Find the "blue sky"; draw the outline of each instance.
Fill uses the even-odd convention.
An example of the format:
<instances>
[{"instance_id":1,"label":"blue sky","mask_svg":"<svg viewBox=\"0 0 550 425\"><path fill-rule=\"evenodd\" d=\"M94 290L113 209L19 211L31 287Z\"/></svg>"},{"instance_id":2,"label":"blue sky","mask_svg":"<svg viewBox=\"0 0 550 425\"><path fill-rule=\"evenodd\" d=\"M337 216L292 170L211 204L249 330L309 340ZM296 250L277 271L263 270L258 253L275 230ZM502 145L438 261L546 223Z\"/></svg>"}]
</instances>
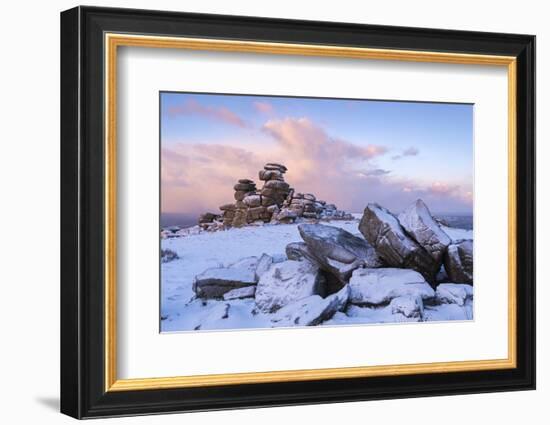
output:
<instances>
[{"instance_id":1,"label":"blue sky","mask_svg":"<svg viewBox=\"0 0 550 425\"><path fill-rule=\"evenodd\" d=\"M231 200L233 183L239 178L247 177L257 181L257 172L265 162L280 160L290 169L285 178L300 191L311 192L332 202L345 209L361 211L368 202L378 202L397 212L418 197L424 199L433 212L469 213L472 208L473 142L473 105L455 104L258 96L161 93L162 203L162 212L193 212L193 208L212 209ZM199 196L196 191L209 192Z\"/></svg>"}]
</instances>

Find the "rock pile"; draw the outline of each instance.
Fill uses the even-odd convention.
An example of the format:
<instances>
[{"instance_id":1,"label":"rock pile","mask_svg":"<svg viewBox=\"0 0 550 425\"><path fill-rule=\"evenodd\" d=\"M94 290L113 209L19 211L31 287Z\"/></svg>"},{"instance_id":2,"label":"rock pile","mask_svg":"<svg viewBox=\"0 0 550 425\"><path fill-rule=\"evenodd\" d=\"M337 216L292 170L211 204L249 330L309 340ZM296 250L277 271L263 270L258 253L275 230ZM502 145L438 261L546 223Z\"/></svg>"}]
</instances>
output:
<instances>
[{"instance_id":1,"label":"rock pile","mask_svg":"<svg viewBox=\"0 0 550 425\"><path fill-rule=\"evenodd\" d=\"M200 214L198 222L199 222L199 227L204 230L208 230L210 231L217 230L219 227L219 221L221 217L220 215L209 212L205 212L207 213Z\"/></svg>"},{"instance_id":2,"label":"rock pile","mask_svg":"<svg viewBox=\"0 0 550 425\"><path fill-rule=\"evenodd\" d=\"M286 247L287 260L279 261L264 253L261 257L248 257L228 266L209 269L196 277L193 288L197 297L203 299L233 300L250 299L254 304L255 314L268 315L273 326L313 325L358 315L384 310L388 321L416 321L429 320L435 305L461 317L471 318L473 294L473 242L469 240L453 241L441 228L422 201L418 200L398 216L376 204L368 204L359 226L361 234L355 235L336 227L315 223L300 223L298 229L302 241L289 243ZM247 206L235 205L234 209L222 209L224 213L233 212L232 223L237 219L239 209L245 210L247 218L254 208L270 208L262 204L264 196L277 205L281 202L282 209L278 214L287 210L300 217L307 213L318 213L315 197L294 193L291 188L282 185L264 195L265 186L258 192L252 193L253 181L240 181L235 190L246 194L241 201ZM283 182L284 169L278 164L267 164L260 176L266 183L272 181ZM445 270L445 281L436 281L436 272ZM250 197L258 197L253 201L244 201ZM230 213L223 217L230 221Z\"/></svg>"},{"instance_id":3,"label":"rock pile","mask_svg":"<svg viewBox=\"0 0 550 425\"><path fill-rule=\"evenodd\" d=\"M340 210L333 204L328 204L324 201L316 199L316 196L310 193L296 193L284 179L284 175L287 171L287 167L282 164L274 163L267 163L259 173L259 180L263 182L262 188L258 190L254 181L249 179L240 179L234 186L234 203L225 204L219 207L223 214L219 215L211 213L202 214L199 219L199 226L205 230L216 230L234 227L241 227L255 223L292 223L299 219L312 220L349 220L353 218L350 214Z\"/></svg>"},{"instance_id":4,"label":"rock pile","mask_svg":"<svg viewBox=\"0 0 550 425\"><path fill-rule=\"evenodd\" d=\"M391 267L406 268L417 270L430 284L435 285L437 273L441 270L443 263L447 276L455 283L473 283L473 245L471 241L463 241L453 244L450 238L433 218L424 202L419 199L397 217L386 209L376 204L368 204L359 225L359 229L369 243L375 248L378 255Z\"/></svg>"},{"instance_id":5,"label":"rock pile","mask_svg":"<svg viewBox=\"0 0 550 425\"><path fill-rule=\"evenodd\" d=\"M284 175L288 169L284 165L275 163L269 163L264 166L264 169L259 171L259 179L264 182L263 188L260 191L262 199L261 205L267 207L272 205L276 205L280 207L287 198L291 189L288 183L284 181Z\"/></svg>"}]
</instances>

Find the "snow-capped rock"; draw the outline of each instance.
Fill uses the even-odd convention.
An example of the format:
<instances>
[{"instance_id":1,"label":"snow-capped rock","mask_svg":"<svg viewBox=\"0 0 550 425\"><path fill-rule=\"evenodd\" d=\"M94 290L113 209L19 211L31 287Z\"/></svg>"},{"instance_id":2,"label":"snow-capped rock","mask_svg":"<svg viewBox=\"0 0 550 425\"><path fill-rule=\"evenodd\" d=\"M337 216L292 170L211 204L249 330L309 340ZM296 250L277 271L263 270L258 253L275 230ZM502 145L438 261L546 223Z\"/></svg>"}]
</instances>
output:
<instances>
[{"instance_id":1,"label":"snow-capped rock","mask_svg":"<svg viewBox=\"0 0 550 425\"><path fill-rule=\"evenodd\" d=\"M284 262L272 264L268 270L261 276L257 286L255 297L257 307L261 311L267 313L271 313L276 311L282 307L293 302L307 297L313 295L322 295L323 291L322 284L323 280L318 268L308 261L295 261L289 260Z\"/></svg>"},{"instance_id":2,"label":"snow-capped rock","mask_svg":"<svg viewBox=\"0 0 550 425\"><path fill-rule=\"evenodd\" d=\"M359 229L371 245L375 248L377 253L389 266L412 269L421 273L428 282L433 282L439 267L437 263L431 255L415 241L408 236L396 217L386 209L377 204L371 203L365 208L363 216L359 225Z\"/></svg>"},{"instance_id":3,"label":"snow-capped rock","mask_svg":"<svg viewBox=\"0 0 550 425\"><path fill-rule=\"evenodd\" d=\"M449 236L453 243L458 243L464 240L474 240L473 230L468 230L459 228L455 228L446 226L441 226L442 230Z\"/></svg>"},{"instance_id":4,"label":"snow-capped rock","mask_svg":"<svg viewBox=\"0 0 550 425\"><path fill-rule=\"evenodd\" d=\"M460 306L457 304L441 304L433 306L425 304L423 321L439 321L462 320L473 320L473 312L472 303L468 302L464 306Z\"/></svg>"},{"instance_id":5,"label":"snow-capped rock","mask_svg":"<svg viewBox=\"0 0 550 425\"><path fill-rule=\"evenodd\" d=\"M254 298L256 290L256 285L246 286L241 288L237 288L229 291L223 294L223 299L227 301L232 300L248 298Z\"/></svg>"},{"instance_id":6,"label":"snow-capped rock","mask_svg":"<svg viewBox=\"0 0 550 425\"><path fill-rule=\"evenodd\" d=\"M262 199L260 195L259 195L253 194L255 195L248 195L243 198L243 202L250 208L258 207L262 205Z\"/></svg>"},{"instance_id":7,"label":"snow-capped rock","mask_svg":"<svg viewBox=\"0 0 550 425\"><path fill-rule=\"evenodd\" d=\"M431 254L438 265L442 262L443 256L447 247L451 242L449 236L444 232L433 218L424 202L420 198L418 200L405 209L398 217L400 223L409 235L420 245Z\"/></svg>"},{"instance_id":8,"label":"snow-capped rock","mask_svg":"<svg viewBox=\"0 0 550 425\"><path fill-rule=\"evenodd\" d=\"M274 261L273 262L273 257L270 256L264 253L259 259L256 266L255 271L256 280L259 280L262 275L266 272Z\"/></svg>"},{"instance_id":9,"label":"snow-capped rock","mask_svg":"<svg viewBox=\"0 0 550 425\"><path fill-rule=\"evenodd\" d=\"M391 310L392 314L401 314L408 318L422 318L424 310L422 298L419 296L401 296L391 300L390 305Z\"/></svg>"},{"instance_id":10,"label":"snow-capped rock","mask_svg":"<svg viewBox=\"0 0 550 425\"><path fill-rule=\"evenodd\" d=\"M285 251L288 259L291 260L300 261L304 259L309 259L307 260L313 261L314 257L310 252L305 242L292 242L286 246Z\"/></svg>"},{"instance_id":11,"label":"snow-capped rock","mask_svg":"<svg viewBox=\"0 0 550 425\"><path fill-rule=\"evenodd\" d=\"M325 298L318 295L313 295L282 307L274 315L272 322L278 326L315 326L326 320L330 320L336 312L341 311L346 307L349 296L349 288L346 284L340 291Z\"/></svg>"},{"instance_id":12,"label":"snow-capped rock","mask_svg":"<svg viewBox=\"0 0 550 425\"><path fill-rule=\"evenodd\" d=\"M282 208L278 214L277 213L276 219L278 222L285 223L291 223L295 221L298 216L295 212L287 208Z\"/></svg>"},{"instance_id":13,"label":"snow-capped rock","mask_svg":"<svg viewBox=\"0 0 550 425\"><path fill-rule=\"evenodd\" d=\"M469 240L466 240L459 243L449 245L444 258L444 263L447 274L452 282L461 283L473 283L473 241Z\"/></svg>"},{"instance_id":14,"label":"snow-capped rock","mask_svg":"<svg viewBox=\"0 0 550 425\"><path fill-rule=\"evenodd\" d=\"M437 286L435 295L436 299L439 303L456 304L460 306L464 306L467 302L473 300L473 286L466 284L443 283Z\"/></svg>"},{"instance_id":15,"label":"snow-capped rock","mask_svg":"<svg viewBox=\"0 0 550 425\"><path fill-rule=\"evenodd\" d=\"M258 258L255 256L248 256L250 257L245 257L239 260L228 265L228 268L233 269L245 269L251 271L255 271L257 267L258 263Z\"/></svg>"},{"instance_id":16,"label":"snow-capped rock","mask_svg":"<svg viewBox=\"0 0 550 425\"><path fill-rule=\"evenodd\" d=\"M362 268L354 271L349 283L350 291L350 302L357 305L386 303L397 297L408 296L418 296L424 299L433 298L435 294L433 289L424 279L420 273L410 269L382 268L376 269Z\"/></svg>"},{"instance_id":17,"label":"snow-capped rock","mask_svg":"<svg viewBox=\"0 0 550 425\"><path fill-rule=\"evenodd\" d=\"M211 268L196 276L193 286L193 290L198 298L222 298L225 293L237 288L240 288L256 284L255 269L243 268Z\"/></svg>"},{"instance_id":18,"label":"snow-capped rock","mask_svg":"<svg viewBox=\"0 0 550 425\"><path fill-rule=\"evenodd\" d=\"M348 282L352 272L359 267L367 267L372 268L381 267L385 264L377 254L373 247L365 240L339 228L320 224L300 224L298 227L299 232L307 246L307 252L313 257L320 268L335 276L341 282L342 286Z\"/></svg>"}]
</instances>

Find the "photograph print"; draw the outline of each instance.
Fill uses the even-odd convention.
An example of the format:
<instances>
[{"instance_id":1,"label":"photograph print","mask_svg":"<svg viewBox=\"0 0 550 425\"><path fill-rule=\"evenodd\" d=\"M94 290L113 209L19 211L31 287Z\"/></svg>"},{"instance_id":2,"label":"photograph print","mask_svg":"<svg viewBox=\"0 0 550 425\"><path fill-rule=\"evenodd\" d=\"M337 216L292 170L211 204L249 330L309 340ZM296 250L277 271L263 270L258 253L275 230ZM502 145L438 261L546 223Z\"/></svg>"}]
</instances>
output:
<instances>
[{"instance_id":1,"label":"photograph print","mask_svg":"<svg viewBox=\"0 0 550 425\"><path fill-rule=\"evenodd\" d=\"M473 104L176 92L160 92L160 332L200 331L384 324L473 320L474 285L473 276Z\"/></svg>"}]
</instances>

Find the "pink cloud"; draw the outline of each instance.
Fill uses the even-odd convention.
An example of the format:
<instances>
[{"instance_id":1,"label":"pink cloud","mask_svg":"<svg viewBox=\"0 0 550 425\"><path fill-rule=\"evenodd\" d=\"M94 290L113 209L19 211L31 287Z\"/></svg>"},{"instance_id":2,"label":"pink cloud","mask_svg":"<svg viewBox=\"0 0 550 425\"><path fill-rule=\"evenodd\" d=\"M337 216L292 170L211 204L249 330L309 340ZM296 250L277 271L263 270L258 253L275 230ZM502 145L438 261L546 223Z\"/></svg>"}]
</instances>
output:
<instances>
[{"instance_id":1,"label":"pink cloud","mask_svg":"<svg viewBox=\"0 0 550 425\"><path fill-rule=\"evenodd\" d=\"M254 108L260 113L268 115L274 113L274 108L272 104L265 102L254 102Z\"/></svg>"},{"instance_id":2,"label":"pink cloud","mask_svg":"<svg viewBox=\"0 0 550 425\"><path fill-rule=\"evenodd\" d=\"M179 212L198 213L206 211L216 211L220 205L233 201L233 186L239 178L248 178L256 181L259 189L263 183L258 180L258 172L266 162L277 162L285 164L289 169L284 178L291 186L302 192L309 192L350 212L361 212L369 202L378 202L396 213L421 197L433 211L459 212L472 209L472 188L444 180L432 182L423 182L399 177L399 170L386 170L376 165L377 160L389 150L384 146L376 145L360 146L330 135L321 127L307 118L288 118L281 120L268 120L262 130L272 138L272 143L266 142L243 149L237 147L239 142L223 144L187 144L181 143L170 149L162 149L162 210L166 212Z\"/></svg>"},{"instance_id":3,"label":"pink cloud","mask_svg":"<svg viewBox=\"0 0 550 425\"><path fill-rule=\"evenodd\" d=\"M330 158L363 159L370 159L383 154L387 151L387 147L375 145L358 146L344 140L330 137L321 127L317 125L307 118L287 118L283 120L269 120L264 124L263 129L277 140L284 149L296 153L302 153L314 158L326 160Z\"/></svg>"},{"instance_id":4,"label":"pink cloud","mask_svg":"<svg viewBox=\"0 0 550 425\"><path fill-rule=\"evenodd\" d=\"M184 104L176 106L172 106L168 108L168 113L171 117L175 117L179 115L199 115L213 120L240 127L245 128L247 125L244 120L240 118L237 114L225 107L213 107L201 105L200 103L192 99L188 99Z\"/></svg>"},{"instance_id":5,"label":"pink cloud","mask_svg":"<svg viewBox=\"0 0 550 425\"><path fill-rule=\"evenodd\" d=\"M197 214L207 211L217 212L220 205L234 201L233 196L233 185L241 178L248 178L256 180L258 171L265 162L255 154L247 150L227 145L215 144L188 144L180 143L170 148L162 148L161 153L161 211L166 212L181 212Z\"/></svg>"},{"instance_id":6,"label":"pink cloud","mask_svg":"<svg viewBox=\"0 0 550 425\"><path fill-rule=\"evenodd\" d=\"M431 184L426 190L430 193L434 195L441 196L447 196L456 192L460 189L458 185L452 185L444 182L436 181Z\"/></svg>"}]
</instances>

